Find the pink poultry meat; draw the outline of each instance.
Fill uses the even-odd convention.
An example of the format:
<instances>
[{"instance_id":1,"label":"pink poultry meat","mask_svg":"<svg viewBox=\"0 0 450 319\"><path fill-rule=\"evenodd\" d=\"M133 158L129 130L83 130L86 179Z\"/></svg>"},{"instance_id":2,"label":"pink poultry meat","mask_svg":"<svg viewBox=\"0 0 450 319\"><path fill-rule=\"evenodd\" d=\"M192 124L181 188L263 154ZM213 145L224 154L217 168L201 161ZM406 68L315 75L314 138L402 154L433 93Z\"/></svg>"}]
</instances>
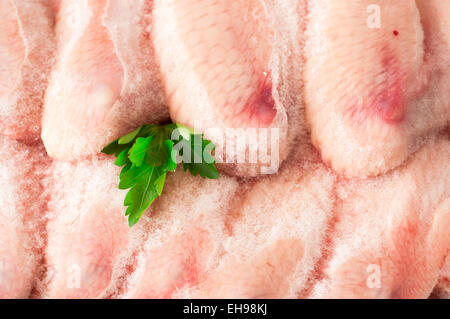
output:
<instances>
[{"instance_id":1,"label":"pink poultry meat","mask_svg":"<svg viewBox=\"0 0 450 319\"><path fill-rule=\"evenodd\" d=\"M110 141L115 139L143 124L160 121L167 118L167 110L164 104L164 97L151 43L148 39L150 20L151 1L61 0L54 0L55 10L55 26L54 31L57 43L57 57L46 93L44 110L42 118L42 140L49 155L56 159L69 161L96 153Z\"/></svg>"},{"instance_id":2,"label":"pink poultry meat","mask_svg":"<svg viewBox=\"0 0 450 319\"><path fill-rule=\"evenodd\" d=\"M48 83L48 77L55 53L55 40L53 27L54 13L49 0L36 0L32 1L14 0L5 0L0 3L0 125L1 133L29 144L34 143L39 140L41 129L41 117L43 105L43 96Z\"/></svg>"},{"instance_id":3,"label":"pink poultry meat","mask_svg":"<svg viewBox=\"0 0 450 319\"><path fill-rule=\"evenodd\" d=\"M4 0L0 2L0 176L0 298L429 298L450 298L450 0L313 0L130 0ZM99 153L106 144L143 124L164 122L170 119L202 131L224 152L218 181L191 176L179 169L168 175L163 193L147 210L136 226L129 228L123 203L126 192L118 189L119 168L114 165L114 157ZM262 148L267 158L250 161L251 147ZM277 164L272 172L262 169L272 162Z\"/></svg>"}]
</instances>

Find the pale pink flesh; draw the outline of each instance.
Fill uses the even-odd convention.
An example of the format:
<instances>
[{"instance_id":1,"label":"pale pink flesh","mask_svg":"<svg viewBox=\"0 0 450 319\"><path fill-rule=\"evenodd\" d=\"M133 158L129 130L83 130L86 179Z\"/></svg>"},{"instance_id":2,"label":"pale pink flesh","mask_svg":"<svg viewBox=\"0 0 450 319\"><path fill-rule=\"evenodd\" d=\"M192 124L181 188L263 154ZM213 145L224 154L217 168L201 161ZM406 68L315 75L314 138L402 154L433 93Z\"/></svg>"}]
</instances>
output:
<instances>
[{"instance_id":1,"label":"pale pink flesh","mask_svg":"<svg viewBox=\"0 0 450 319\"><path fill-rule=\"evenodd\" d=\"M372 2L368 0L340 2L328 0L310 2L309 13L310 22L307 30L305 86L306 110L313 142L320 151L325 162L336 171L347 176L361 177L383 173L402 164L419 147L423 137L432 131L441 129L446 126L450 118L448 93L450 89L449 74L443 70L450 66L448 59L439 61L440 56L448 56L450 51L444 42L439 43L440 54L428 44L440 34L446 34L445 24L423 22L436 18L418 10L415 1L377 1L380 12L380 25L376 27L374 17L376 11L369 9ZM438 17L448 11L444 3L442 10L436 10ZM423 10L430 10L423 1ZM438 6L436 0L433 5Z\"/></svg>"},{"instance_id":2,"label":"pale pink flesh","mask_svg":"<svg viewBox=\"0 0 450 319\"><path fill-rule=\"evenodd\" d=\"M1 13L2 29L6 31L0 36L0 59L1 63L0 94L3 96L11 91L16 84L17 79L20 75L18 71L22 66L25 54L25 47L20 33L19 22L16 9L11 1L2 1L0 5Z\"/></svg>"},{"instance_id":3,"label":"pale pink flesh","mask_svg":"<svg viewBox=\"0 0 450 319\"><path fill-rule=\"evenodd\" d=\"M43 118L42 138L50 156L62 160L71 160L88 155L98 153L108 143L141 125L159 121L168 118L155 65L152 58L152 50L148 41L147 29L150 23L146 14L149 9L148 4L108 0L95 1L91 0L76 1L62 0L58 10L55 30L58 41L58 58L46 96Z\"/></svg>"},{"instance_id":4,"label":"pale pink flesh","mask_svg":"<svg viewBox=\"0 0 450 319\"><path fill-rule=\"evenodd\" d=\"M227 261L220 270L212 273L206 282L200 285L200 293L193 295L198 298L280 298L292 296L292 292L289 290L291 278L298 263L302 260L303 254L303 244L297 239L285 239L273 242L256 255L251 257L248 261L244 261L242 257L236 257Z\"/></svg>"},{"instance_id":5,"label":"pale pink flesh","mask_svg":"<svg viewBox=\"0 0 450 319\"><path fill-rule=\"evenodd\" d=\"M6 191L0 192L0 241L7 244L0 249L0 297L151 298L192 297L295 298L296 297L427 298L435 285L444 298L448 290L448 258L450 249L450 157L449 133L439 134L449 120L449 66L450 32L445 18L449 5L438 0L382 4L393 17L384 28L389 29L392 21L404 25L396 29L400 34L384 33L402 44L393 48L393 55L402 57L398 65L403 71L389 71L383 76L388 83L406 82L403 97L392 90L365 96L375 106L389 98L385 109L353 109L350 118L361 116L363 121L372 121L372 126L360 126L360 117L350 125L312 121L321 117L316 111L330 104L306 103L314 141L324 156L327 142L331 156L322 158L303 135L278 174L254 180L242 180L222 174L218 181L197 179L181 171L168 175L164 192L144 215L138 225L129 229L122 204L125 192L117 190L119 169L113 165L114 158L97 155L71 163L50 160L39 146L28 147L0 134L0 179ZM163 100L158 79L148 77L159 72L155 65L142 56L153 55L146 27L148 18L138 2L111 1L54 1L59 12L55 33L58 35L58 62L47 95L43 134L48 153L56 158L69 159L97 152L106 142L145 121L154 121L155 104L145 101ZM289 104L284 102L302 93L300 77L287 72L271 91L278 111L271 124L269 109L261 108L260 118L243 106L236 108L241 111L229 114L223 98L234 99L233 106L253 95L244 90L221 90L226 78L242 81L243 87L259 87L254 71L270 61L272 41L281 31L266 25L283 11L272 11L272 2L250 2L248 9L241 3L227 5L214 2L155 2L155 23L152 30L165 86L184 92L186 100L167 97L173 114L209 122L208 111L217 115L212 120L220 126L278 126L298 135L303 124L300 102ZM370 61L361 64L360 52L343 65L349 70L360 65L366 68L367 75L356 71L346 76L331 68L324 81L329 85L337 80L376 92L379 88L371 73L376 73L380 37L375 36L369 44L364 38L365 30L352 35L366 49ZM225 45L222 55L227 58L237 54L241 78L226 68L216 68L220 54L209 57L205 65L197 61L205 53L199 47L210 48L213 42ZM360 153L376 162L364 162L343 149L336 136L323 133L328 126L346 130L353 124L353 131L342 142L358 143L368 148ZM183 33L181 58L175 60L175 73L169 73L170 50L177 43L172 36L161 42L155 40L160 35ZM315 7L328 1L315 1L307 11L303 2L294 7L289 0L282 5L300 14L311 11L310 19L328 13ZM231 40L241 39L246 45L227 46L225 34L249 18L246 28ZM216 27L227 26L224 32L211 27L211 34L202 30L202 24L190 16L194 8ZM327 21L331 31L346 33L357 19ZM352 43L336 45L336 41L347 41L345 36L329 38L325 43L336 46L335 55L345 57ZM418 16L423 29L423 47L411 45L411 28L415 30ZM307 100L318 93L307 86L314 84L320 86L320 71L305 78ZM24 53L19 42L10 64L14 76ZM177 82L178 71L192 72L193 86ZM304 41L300 22L289 15L285 19L300 29L289 35ZM0 48L18 33L13 18ZM260 25L244 14L251 8L264 17ZM336 92L346 95L347 90L333 90L321 97L333 100ZM221 6L236 19L223 22ZM85 22L88 34L81 25L68 29L66 22ZM356 179L354 175L374 175L393 169L376 178ZM197 96L200 86L210 93L205 101ZM65 10L80 8L81 15L68 17ZM300 71L302 66L288 63L279 67ZM186 26L182 29L171 29L172 18ZM105 90L97 101L89 90ZM254 31L263 40L246 42ZM405 114L396 102L406 97ZM348 10L334 12L346 15L354 9L349 1ZM420 144L411 146L408 141L420 136ZM363 17L368 2L360 1ZM338 99L334 112L342 115ZM375 154L371 142L380 142ZM75 83L79 93L68 90ZM89 17L87 11L103 13ZM258 33L270 30L267 38ZM138 104L128 103L141 96ZM212 79L209 71L218 70ZM299 83L284 83L296 78ZM294 53L288 60L300 58Z\"/></svg>"},{"instance_id":6,"label":"pale pink flesh","mask_svg":"<svg viewBox=\"0 0 450 319\"><path fill-rule=\"evenodd\" d=\"M79 161L76 165L68 163L56 162L49 168L48 177L45 181L45 185L48 190L48 210L47 237L50 244L46 247L45 255L47 266L47 274L43 281L46 290L41 291L43 297L54 298L95 298L102 297L106 292L114 274L115 267L120 263L119 258L126 249L130 236L130 230L123 218L121 193L117 188L117 170L111 162L93 159L89 161ZM100 189L102 194L97 194Z\"/></svg>"},{"instance_id":7,"label":"pale pink flesh","mask_svg":"<svg viewBox=\"0 0 450 319\"><path fill-rule=\"evenodd\" d=\"M230 205L239 185L235 180L224 176L221 180L216 181L197 179L180 171L168 177L163 196L148 212L152 216L146 229L148 239L140 250L135 263L135 271L129 278L125 286L125 291L121 296L128 298L167 298L173 296L179 290L197 286L199 282L203 280L208 270L214 267L223 250L222 243L225 237L227 209ZM201 191L209 188L208 192ZM191 198L198 198L192 202Z\"/></svg>"},{"instance_id":8,"label":"pale pink flesh","mask_svg":"<svg viewBox=\"0 0 450 319\"><path fill-rule=\"evenodd\" d=\"M272 82L269 61L271 53L269 21L262 4L257 1L237 2L194 0L186 1L156 1L156 22L154 31L155 43L163 69L170 67L166 57L173 49L166 43L173 41L172 36L181 40L177 43L184 52L178 52L190 63L179 66L186 69L176 71L191 73L200 80L211 102L212 112L218 116L227 124L232 126L253 122L257 127L270 125L276 112L272 96ZM190 108L185 106L186 99L183 94L186 89L176 74L165 73L165 82L173 119L186 123L193 123L197 118ZM172 14L169 18L163 14Z\"/></svg>"},{"instance_id":9,"label":"pale pink flesh","mask_svg":"<svg viewBox=\"0 0 450 319\"><path fill-rule=\"evenodd\" d=\"M47 84L54 52L53 21L53 14L48 2L44 0L29 1L11 0L5 0L0 2L0 27L2 31L0 35L0 133L20 140L30 144L39 140L42 108L42 100Z\"/></svg>"},{"instance_id":10,"label":"pale pink flesh","mask_svg":"<svg viewBox=\"0 0 450 319\"><path fill-rule=\"evenodd\" d=\"M324 270L324 278L316 287L312 297L414 298L424 298L431 293L450 248L449 224L450 168L448 160L450 153L450 144L448 140L433 139L403 167L381 178L357 182L342 182L337 189L336 212L337 216L336 229L330 248L332 253Z\"/></svg>"},{"instance_id":11,"label":"pale pink flesh","mask_svg":"<svg viewBox=\"0 0 450 319\"><path fill-rule=\"evenodd\" d=\"M112 165L112 160L104 159L72 165L60 163L53 168L53 178L71 186L53 185L50 221L48 255L51 279L43 292L43 296L72 297L120 297L131 298L208 297L280 298L307 297L427 297L437 281L449 249L448 232L449 164L445 159L450 153L450 143L441 136L432 139L402 168L381 178L365 180L339 180L319 163L313 151L306 156L295 156L300 164L285 166L277 176L247 185L239 185L234 179L223 177L218 183L194 178L179 172L169 177L163 197L151 207L138 227L128 232L125 218L119 215L121 196L116 195L114 174L105 175L104 167ZM82 265L82 278L91 285L79 289L67 288L67 280L73 280L73 263ZM381 265L381 288L375 289L367 284L371 273L366 270L371 265ZM116 217L102 219L101 225L88 218L94 210L96 215L104 211ZM56 215L55 203L63 207L69 202L67 217ZM109 210L103 211L96 203L111 203ZM69 229L87 230L85 235L74 235ZM106 235L111 233L122 240L114 240ZM103 189L102 195L89 189ZM131 235L139 239L127 242ZM59 276L54 275L54 269L59 269ZM102 236L88 235L102 232Z\"/></svg>"}]
</instances>

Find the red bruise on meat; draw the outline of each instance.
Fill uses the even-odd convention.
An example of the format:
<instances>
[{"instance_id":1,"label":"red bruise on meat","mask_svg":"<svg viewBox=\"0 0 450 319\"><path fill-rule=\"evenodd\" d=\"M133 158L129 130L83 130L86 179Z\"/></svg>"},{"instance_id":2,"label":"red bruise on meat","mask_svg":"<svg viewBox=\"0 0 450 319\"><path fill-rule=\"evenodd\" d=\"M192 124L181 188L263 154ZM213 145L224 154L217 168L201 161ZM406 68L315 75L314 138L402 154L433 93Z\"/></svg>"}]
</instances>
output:
<instances>
[{"instance_id":1,"label":"red bruise on meat","mask_svg":"<svg viewBox=\"0 0 450 319\"><path fill-rule=\"evenodd\" d=\"M58 58L45 99L45 105L42 123L42 139L49 155L60 160L69 160L97 153L111 141L144 124L157 122L168 118L156 65L153 60L153 50L147 39L147 31L151 24L150 16L151 3L136 0L132 1L104 0L99 1L87 0L78 1L62 0L57 7L56 34L58 41Z\"/></svg>"},{"instance_id":2,"label":"red bruise on meat","mask_svg":"<svg viewBox=\"0 0 450 319\"><path fill-rule=\"evenodd\" d=\"M270 125L276 115L275 102L272 95L272 84L269 76L266 72L265 76L264 73L254 94L250 97L242 110L233 116L242 116L246 114L251 118L256 118L257 121L263 125Z\"/></svg>"},{"instance_id":3,"label":"red bruise on meat","mask_svg":"<svg viewBox=\"0 0 450 319\"><path fill-rule=\"evenodd\" d=\"M0 133L30 144L38 142L41 128L40 124L42 109L42 97L46 88L54 51L53 14L47 0L24 1L18 0L1 0L0 5L0 55Z\"/></svg>"},{"instance_id":4,"label":"red bruise on meat","mask_svg":"<svg viewBox=\"0 0 450 319\"><path fill-rule=\"evenodd\" d=\"M407 99L405 98L406 86L404 79L407 77L398 60L390 51L386 45L380 54L383 56L381 64L384 76L384 81L382 86L373 89L368 96L368 101L362 105L361 104L355 105L350 109L344 111L344 115L361 125L374 118L380 118L388 124L394 125L399 124L406 118L406 107Z\"/></svg>"}]
</instances>

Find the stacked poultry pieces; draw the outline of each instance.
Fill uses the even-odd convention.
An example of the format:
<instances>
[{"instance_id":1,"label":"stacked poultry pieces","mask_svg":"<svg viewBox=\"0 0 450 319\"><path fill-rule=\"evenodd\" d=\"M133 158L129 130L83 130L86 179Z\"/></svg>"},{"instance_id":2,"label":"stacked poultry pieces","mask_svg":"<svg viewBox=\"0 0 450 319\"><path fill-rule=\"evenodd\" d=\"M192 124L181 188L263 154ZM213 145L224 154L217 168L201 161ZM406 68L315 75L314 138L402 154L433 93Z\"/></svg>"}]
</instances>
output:
<instances>
[{"instance_id":1,"label":"stacked poultry pieces","mask_svg":"<svg viewBox=\"0 0 450 319\"><path fill-rule=\"evenodd\" d=\"M349 0L240 0L1 0L0 9L0 123L0 298L166 298L189 297L280 298L426 298L432 294L450 297L450 35L450 0ZM99 153L106 144L143 124L158 123L170 120L198 129L227 153L239 138L250 139L254 132L270 132L259 136L252 147L265 148L278 169L265 175L263 160L237 162L238 155L250 152L250 144L236 145L236 152L220 165L221 178L209 181L178 171L168 176L163 195L150 207L136 226L129 229L124 213L124 192L117 188L119 172L112 157ZM220 139L212 131L230 132Z\"/></svg>"}]
</instances>

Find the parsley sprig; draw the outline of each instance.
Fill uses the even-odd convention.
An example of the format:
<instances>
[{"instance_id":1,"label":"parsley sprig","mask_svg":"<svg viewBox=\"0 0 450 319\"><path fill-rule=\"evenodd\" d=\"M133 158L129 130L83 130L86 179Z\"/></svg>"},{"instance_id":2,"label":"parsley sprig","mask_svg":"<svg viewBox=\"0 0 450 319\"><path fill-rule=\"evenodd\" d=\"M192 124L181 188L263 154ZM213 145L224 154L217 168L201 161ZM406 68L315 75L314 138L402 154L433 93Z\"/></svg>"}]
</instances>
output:
<instances>
[{"instance_id":1,"label":"parsley sprig","mask_svg":"<svg viewBox=\"0 0 450 319\"><path fill-rule=\"evenodd\" d=\"M144 125L114 141L105 147L102 152L110 155L114 154L116 158L115 165L122 167L120 175L119 189L129 189L124 201L124 206L127 206L126 213L130 227L136 224L144 212L159 195L161 197L167 173L175 171L177 166L177 158L181 160L184 170L189 172L194 176L199 175L204 178L217 179L219 176L212 153L215 147L213 143L203 138L203 134L196 133L184 126L177 124L169 124L165 125Z\"/></svg>"}]
</instances>

